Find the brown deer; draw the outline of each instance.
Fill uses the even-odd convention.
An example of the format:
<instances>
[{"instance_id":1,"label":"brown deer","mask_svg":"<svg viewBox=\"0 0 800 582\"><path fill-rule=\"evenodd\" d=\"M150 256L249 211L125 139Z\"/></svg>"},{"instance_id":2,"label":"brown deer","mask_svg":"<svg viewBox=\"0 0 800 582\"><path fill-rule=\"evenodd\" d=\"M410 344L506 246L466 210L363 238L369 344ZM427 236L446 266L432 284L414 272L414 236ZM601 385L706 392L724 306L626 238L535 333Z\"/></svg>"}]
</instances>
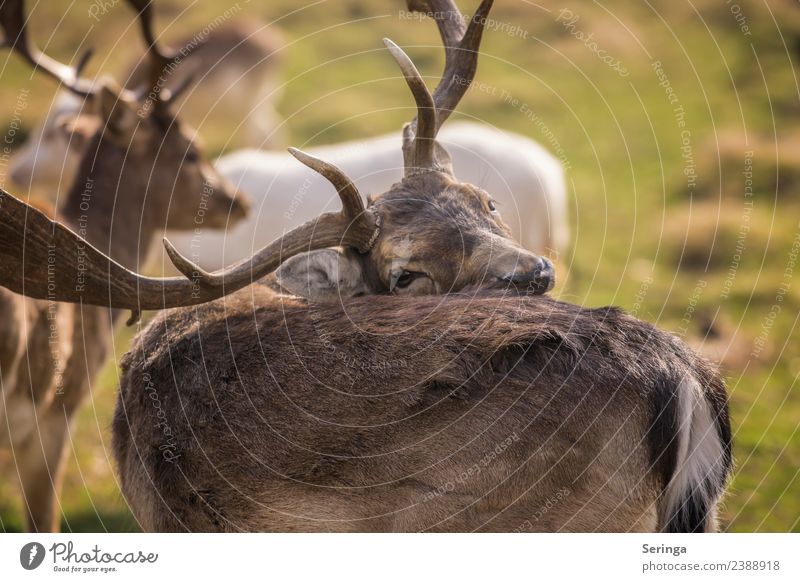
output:
<instances>
[{"instance_id":1,"label":"brown deer","mask_svg":"<svg viewBox=\"0 0 800 582\"><path fill-rule=\"evenodd\" d=\"M161 309L185 305L187 293L196 305L243 288L270 273L286 262L276 274L281 289L309 298L326 300L376 293L411 294L448 293L473 285L502 283L524 292L545 293L556 283L552 262L528 251L512 240L489 194L472 185L458 182L452 173L447 152L436 141L436 133L463 96L476 71L479 45L492 0L483 0L468 26L452 0L432 1L446 52L445 72L432 96L409 57L390 40L385 41L408 83L417 104L417 117L404 128L405 177L387 192L370 198L366 209L354 183L336 167L290 147L291 154L332 182L344 204L341 213L328 213L287 233L248 259L216 273L206 273L166 243L168 253L186 278L149 279L129 271L116 273L107 283L115 291L98 295L66 290L68 300L136 310Z\"/></svg>"},{"instance_id":2,"label":"brown deer","mask_svg":"<svg viewBox=\"0 0 800 582\"><path fill-rule=\"evenodd\" d=\"M587 309L547 299L488 290L433 297L374 297L314 305L258 285L197 308L182 308L159 314L137 338L123 361L120 395L113 425L114 446L123 492L143 529L157 531L714 531L716 506L731 470L731 434L724 383L715 369L676 338L611 308ZM37 295L47 293L47 248L57 248L59 270L49 291L64 300L79 300L67 283L77 267L79 237L14 198L0 197L1 282ZM105 278L134 277L93 248L89 253L91 278L84 293L95 300L136 309L136 301ZM189 306L199 301L188 285L182 301ZM163 290L177 284L164 279Z\"/></svg>"},{"instance_id":3,"label":"brown deer","mask_svg":"<svg viewBox=\"0 0 800 582\"><path fill-rule=\"evenodd\" d=\"M280 65L281 36L273 27L263 27L245 19L219 25L215 19L206 35L181 39L175 46L195 48L178 62L165 80L165 89L174 90L191 77L198 81L173 104L183 121L195 127L224 127L228 129L226 146L271 147L283 146L284 141L281 120L273 105L277 91L277 75ZM91 112L91 94L79 97L68 91L58 91L48 113L31 132L31 136L14 154L10 163L10 176L15 184L53 201L70 185L70 178L75 175L82 153L81 145L63 128L63 119ZM119 77L127 88L136 91L148 82L149 62L138 55ZM247 113L247 122L241 121Z\"/></svg>"},{"instance_id":4,"label":"brown deer","mask_svg":"<svg viewBox=\"0 0 800 582\"><path fill-rule=\"evenodd\" d=\"M146 261L159 234L166 229L193 229L200 222L212 228L221 228L245 218L248 205L205 159L192 131L170 113L170 104L179 92L144 99L107 81L94 88L79 76L82 63L74 69L56 62L40 52L29 39L23 2L5 1L0 8L0 24L4 30L7 44L35 68L55 78L76 94L92 98L98 109L90 124L80 117L71 122L74 135L85 143L77 178L57 209L58 218L82 236L74 247L74 278L68 283L77 293L97 274L87 270L85 260L97 247L120 264L137 271ZM57 499L63 472L63 458L71 419L107 358L119 312L90 305L77 306L55 303L54 278L63 248L48 247L41 265L51 290L29 299L0 288L0 378L2 389L0 442L11 446L25 503L28 527L36 532L58 529ZM150 41L147 56L150 63L150 79L143 94L149 95L174 58ZM24 210L17 225L24 227L29 217L26 206L2 193L3 211ZM32 237L19 249L3 237L2 245L31 260ZM148 4L140 13L144 31L149 33ZM13 261L4 256L3 269L13 268ZM24 284L13 289L25 295L28 290Z\"/></svg>"},{"instance_id":5,"label":"brown deer","mask_svg":"<svg viewBox=\"0 0 800 582\"><path fill-rule=\"evenodd\" d=\"M612 308L587 309L543 298L483 292L435 297L373 297L311 306L296 299L281 299L259 286L195 309L182 309L160 315L136 338L132 351L123 358L120 394L113 425L114 447L122 490L142 528L155 531L714 531L716 506L731 468L731 437L724 384L716 370L675 338Z\"/></svg>"},{"instance_id":6,"label":"brown deer","mask_svg":"<svg viewBox=\"0 0 800 582\"><path fill-rule=\"evenodd\" d=\"M468 234L478 218L478 193L448 176L444 154L434 142L437 112L452 110L451 89L437 90L439 101L430 98L400 49L390 44L421 104L417 122L407 127L407 177L365 210L352 184L333 167L296 152L298 157L334 182L345 208L291 232L243 263L216 274L202 272L172 249L170 256L188 278L152 279L128 271L94 248L86 256L92 283L79 291L69 284L78 266L76 235L21 203L6 204L0 230L0 252L10 265L0 269L0 283L33 296L47 295L47 252L51 245L57 249L59 270L49 290L59 298L133 310L179 307L157 316L135 341L124 361L119 402L113 425L114 445L123 491L143 529L163 531L707 531L715 529L715 510L731 468L731 437L724 384L717 372L674 337L610 308L590 310L536 296L550 284L518 285L513 277L445 277L433 259L416 258L424 275L399 274L383 262L398 244L397 232L433 238L445 263L452 249L450 225L462 221ZM293 255L334 245L347 248L335 260L358 265L366 291L461 291L439 297L351 297L345 302L313 302L278 294L263 284L240 290L286 262L308 269L314 255ZM449 52L446 72L470 74L452 47L470 45L472 53L491 4L485 0L467 28L451 2L429 0ZM309 283L337 285L335 264ZM452 210L446 215L429 214L425 208L443 204ZM278 279L279 285L302 283L290 276ZM504 289L474 291L471 283ZM425 276L431 284L413 284ZM481 252L477 241L467 249Z\"/></svg>"}]
</instances>

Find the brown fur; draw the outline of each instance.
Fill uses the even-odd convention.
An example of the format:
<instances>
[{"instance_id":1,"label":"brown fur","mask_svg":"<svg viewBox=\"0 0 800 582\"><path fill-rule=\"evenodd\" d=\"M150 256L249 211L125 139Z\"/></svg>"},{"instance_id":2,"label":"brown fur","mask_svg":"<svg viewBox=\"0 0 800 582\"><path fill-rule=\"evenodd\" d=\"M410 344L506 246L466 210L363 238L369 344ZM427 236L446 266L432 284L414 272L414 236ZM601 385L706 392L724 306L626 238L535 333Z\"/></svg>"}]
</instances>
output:
<instances>
[{"instance_id":1,"label":"brown fur","mask_svg":"<svg viewBox=\"0 0 800 582\"><path fill-rule=\"evenodd\" d=\"M99 96L104 123L92 128L76 180L57 212L58 218L108 256L130 269L139 270L152 249L159 233L165 228L188 229L191 223L202 194L206 194L205 224L211 227L234 223L245 215L246 205L234 199L236 192L200 155L194 163L186 160L187 153L197 150L191 131L172 118L137 118L138 102L130 101L110 85L102 88ZM24 496L28 528L37 532L58 530L57 498L63 474L63 457L70 421L106 360L118 314L101 307L73 305L29 299L0 288L0 378L2 382L2 403L0 407L4 429L0 433L0 442L13 447L17 475ZM55 263L53 271L54 283L74 287L77 273Z\"/></svg>"},{"instance_id":2,"label":"brown fur","mask_svg":"<svg viewBox=\"0 0 800 582\"><path fill-rule=\"evenodd\" d=\"M465 93L475 74L481 38L493 0L483 0L468 23L452 0L428 0L424 4L437 23L446 54L446 65L437 88L431 93L410 58L392 41L385 39L385 44L400 68L417 105L417 116L403 128L404 178L387 192L368 197L367 215L374 216L381 226L376 241L357 247L361 254L346 251L337 257L328 250L316 251L289 260L277 273L279 283L286 291L314 300L329 300L390 292L400 295L421 295L451 293L473 285L495 286L499 282L520 292L545 293L555 285L555 272L551 261L526 250L512 239L511 231L503 221L490 194L455 177L450 157L445 148L436 141L436 134ZM345 176L337 176L335 186L340 193L343 187L355 188ZM327 176L340 173L321 167L318 161L311 164ZM417 11L424 3L411 2L408 9Z\"/></svg>"},{"instance_id":3,"label":"brown fur","mask_svg":"<svg viewBox=\"0 0 800 582\"><path fill-rule=\"evenodd\" d=\"M373 247L366 254L344 249L334 262L331 250L315 251L287 259L276 274L285 291L314 300L331 301L368 294L424 295L450 293L472 286L507 286L528 293L543 293L553 288L556 279L552 262L523 248L511 238L510 231L498 212L492 209L492 201L488 193L470 184L460 182L446 172L428 171L404 177L387 192L368 199L368 211L380 217L380 233ZM408 285L394 284L400 274L412 274L413 278Z\"/></svg>"},{"instance_id":4,"label":"brown fur","mask_svg":"<svg viewBox=\"0 0 800 582\"><path fill-rule=\"evenodd\" d=\"M651 531L661 528L657 505L675 466L675 393L683 375L698 380L716 415L719 438L726 443L723 478L730 466L730 435L724 386L714 370L675 338L613 309L586 309L540 297L500 295L496 292L417 298L371 297L340 304L309 305L258 286L209 304L161 313L137 338L122 363L123 377L112 431L122 490L145 531Z\"/></svg>"}]
</instances>

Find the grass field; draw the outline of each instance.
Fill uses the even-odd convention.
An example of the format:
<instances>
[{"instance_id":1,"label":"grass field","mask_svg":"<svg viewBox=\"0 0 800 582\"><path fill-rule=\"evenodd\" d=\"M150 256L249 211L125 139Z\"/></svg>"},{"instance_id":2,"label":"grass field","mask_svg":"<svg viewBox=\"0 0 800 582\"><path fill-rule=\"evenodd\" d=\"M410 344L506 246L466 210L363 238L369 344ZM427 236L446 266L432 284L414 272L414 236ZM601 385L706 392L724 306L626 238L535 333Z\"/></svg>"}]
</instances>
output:
<instances>
[{"instance_id":1,"label":"grass field","mask_svg":"<svg viewBox=\"0 0 800 582\"><path fill-rule=\"evenodd\" d=\"M797 330L800 299L800 100L796 75L800 69L800 6L790 0L668 0L558 3L552 1L496 0L493 25L485 36L476 87L468 93L454 118L472 119L527 135L564 154L571 195L572 250L559 259L561 278L555 296L589 306L615 304L680 336L721 364L728 380L735 433L736 473L724 506L723 525L730 531L800 531L800 334ZM239 2L236 16L277 22L285 35L283 85L278 103L293 145L323 144L396 130L412 115L412 102L380 40L387 35L407 49L431 84L441 69L442 57L433 21L406 18L401 0L327 0L305 5L287 0ZM75 423L63 496L64 530L129 531L137 529L117 488L111 460L109 427L118 375L114 363L107 367ZM52 1L33 10L33 33L54 57L70 61L82 46L95 45L94 71L117 72L139 43L130 11L121 2L96 21L86 15L90 2ZM12 111L21 91L30 91L20 124L28 131L49 105L54 89L51 80L32 74L16 57L2 54L0 128L12 124ZM201 0L181 14L176 1L160 0L158 24L166 39L184 36L214 20L232 4ZM0 530L15 531L22 527L22 512L13 481L13 459L1 453ZM210 121L200 130L214 154L227 150L230 129ZM126 351L131 331L122 330L115 345L117 357ZM472 11L477 2L460 0L462 10Z\"/></svg>"}]
</instances>

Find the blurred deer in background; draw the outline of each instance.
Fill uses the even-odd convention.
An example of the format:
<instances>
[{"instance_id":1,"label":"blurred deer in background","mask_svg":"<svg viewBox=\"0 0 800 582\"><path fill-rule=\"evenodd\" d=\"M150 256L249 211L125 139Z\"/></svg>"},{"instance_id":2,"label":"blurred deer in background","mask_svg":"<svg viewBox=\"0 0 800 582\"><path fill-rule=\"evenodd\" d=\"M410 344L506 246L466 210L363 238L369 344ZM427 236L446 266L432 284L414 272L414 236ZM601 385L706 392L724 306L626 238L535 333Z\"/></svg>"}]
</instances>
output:
<instances>
[{"instance_id":1,"label":"blurred deer in background","mask_svg":"<svg viewBox=\"0 0 800 582\"><path fill-rule=\"evenodd\" d=\"M91 99L97 110L89 120L80 117L72 121L71 130L84 147L74 183L57 208L57 216L86 240L71 248L78 253L70 285L79 293L88 280L104 274L87 271L84 260L96 247L122 265L138 271L146 261L157 238L166 229L192 229L200 217L208 227L221 228L245 218L248 207L232 186L213 169L196 143L193 132L170 112L171 103L188 83L171 92L163 90L153 99L152 92L175 58L151 41L148 45L149 78L141 97L108 81L92 84L79 76L88 54L74 70L43 55L28 38L23 2L6 0L0 7L0 23L5 33L6 43L33 67L49 75L83 99ZM0 442L11 445L24 498L28 528L35 531L55 531L60 523L57 505L70 422L108 356L119 313L90 305L73 306L54 302L57 297L48 291L33 301L0 288L0 380L3 386L0 413L4 419ZM148 0L129 1L139 13L146 39L152 39ZM58 249L49 247L43 265L50 287L59 262ZM21 205L3 193L3 211L8 212ZM25 211L18 226L24 228L29 216ZM14 249L24 258L30 246ZM13 290L26 294L25 284ZM33 246L34 235L25 242ZM25 276L24 266L17 275ZM8 269L12 261L4 259Z\"/></svg>"},{"instance_id":2,"label":"blurred deer in background","mask_svg":"<svg viewBox=\"0 0 800 582\"><path fill-rule=\"evenodd\" d=\"M228 146L267 148L283 146L285 141L281 127L282 121L272 105L278 95L278 73L281 64L280 53L283 42L275 27L260 26L248 21L241 20L219 24L204 36L189 37L176 44L186 52L175 64L164 84L169 92L185 84L190 76L195 80L192 89L176 97L172 105L188 124L202 129L210 123L227 128ZM93 115L93 93L77 95L70 91L58 91L47 115L32 131L30 139L13 155L10 166L10 175L14 183L52 201L71 185L82 156L82 142L70 139L69 122L80 115ZM147 82L149 67L148 60L136 57L122 76L125 86L135 92ZM151 44L156 39L145 39Z\"/></svg>"},{"instance_id":3,"label":"blurred deer in background","mask_svg":"<svg viewBox=\"0 0 800 582\"><path fill-rule=\"evenodd\" d=\"M436 140L437 129L462 97L451 81L454 75L473 79L480 37L493 0L484 0L468 26L451 0L429 0L447 50L446 73L432 96L403 50L387 41L417 101L417 118L404 128L405 178L365 208L356 187L335 167L294 149L294 155L333 182L344 208L293 230L245 261L217 273L206 273L167 244L170 257L187 278L152 279L128 271L95 249L84 258L93 283L78 291L68 284L78 267L77 236L20 202L6 203L0 230L0 254L5 253L0 284L31 294L130 310L179 308L156 316L124 359L119 401L113 425L115 451L123 492L143 529L165 531L710 531L731 466L731 436L724 384L718 373L676 338L609 308L593 310L536 297L551 286L551 273L523 271L499 277L490 248L498 246L502 255L515 247L502 232L485 192L454 180L446 151ZM341 277L341 264L361 274L364 293L424 293L466 290L475 284L515 293L480 291L436 297L370 297L312 304L259 285L235 293L279 267L276 284L308 291L319 283L352 285ZM59 249L53 290L47 286L47 252ZM521 264L533 265L537 258L518 249ZM332 277L326 262L339 263L339 279ZM464 275L451 273L457 255Z\"/></svg>"}]
</instances>

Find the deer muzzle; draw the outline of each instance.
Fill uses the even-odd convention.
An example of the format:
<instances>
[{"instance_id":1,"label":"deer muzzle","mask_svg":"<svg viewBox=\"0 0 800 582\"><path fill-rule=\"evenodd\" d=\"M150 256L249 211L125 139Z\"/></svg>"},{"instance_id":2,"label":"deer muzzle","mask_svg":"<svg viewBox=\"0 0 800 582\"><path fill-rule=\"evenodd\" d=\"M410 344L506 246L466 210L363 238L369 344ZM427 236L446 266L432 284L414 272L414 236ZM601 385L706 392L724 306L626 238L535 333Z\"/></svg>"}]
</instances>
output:
<instances>
[{"instance_id":1,"label":"deer muzzle","mask_svg":"<svg viewBox=\"0 0 800 582\"><path fill-rule=\"evenodd\" d=\"M516 287L523 292L537 294L542 294L551 290L555 284L555 270L553 264L549 259L532 255L527 256L519 256L513 269L505 274L502 278L502 280Z\"/></svg>"}]
</instances>

